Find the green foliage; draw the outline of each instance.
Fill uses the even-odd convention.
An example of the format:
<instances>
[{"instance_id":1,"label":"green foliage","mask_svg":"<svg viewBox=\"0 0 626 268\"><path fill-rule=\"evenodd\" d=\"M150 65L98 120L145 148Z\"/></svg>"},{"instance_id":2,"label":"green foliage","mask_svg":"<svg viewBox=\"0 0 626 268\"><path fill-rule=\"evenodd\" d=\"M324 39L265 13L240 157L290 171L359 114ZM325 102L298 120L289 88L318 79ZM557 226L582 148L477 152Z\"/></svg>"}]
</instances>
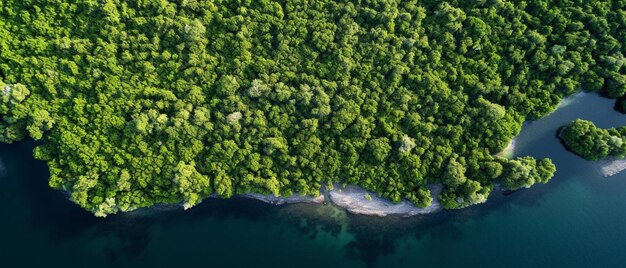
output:
<instances>
[{"instance_id":1,"label":"green foliage","mask_svg":"<svg viewBox=\"0 0 626 268\"><path fill-rule=\"evenodd\" d=\"M554 167L543 161L495 159L492 155L502 150L519 131L524 120L538 118L554 110L561 98L583 87L615 98L624 95L624 54L626 37L623 1L405 1L395 0L373 1L314 0L306 1L121 1L9 0L0 2L0 80L0 141L11 142L26 138L43 139L43 145L35 150L35 156L49 163L51 187L69 190L73 201L101 216L160 203L182 203L192 206L213 193L223 197L249 192L286 196L295 193L318 194L322 186L338 182L356 184L394 201L406 199L424 208L432 201L426 184L443 183L446 188L440 197L446 208L457 208L485 201L495 181L513 189L548 180ZM586 141L579 146L592 146L595 155L622 154L615 138L605 142ZM580 131L581 138L596 135ZM528 172L532 178L519 176Z\"/></svg>"},{"instance_id":2,"label":"green foliage","mask_svg":"<svg viewBox=\"0 0 626 268\"><path fill-rule=\"evenodd\" d=\"M556 170L555 166L550 159L543 159L539 161L530 157L522 157L516 159L504 161L503 166L505 166L505 172L500 177L500 181L507 189L514 190L522 188L528 188L536 183L547 183L553 175Z\"/></svg>"},{"instance_id":3,"label":"green foliage","mask_svg":"<svg viewBox=\"0 0 626 268\"><path fill-rule=\"evenodd\" d=\"M592 122L585 120L577 119L561 129L560 137L565 145L573 152L582 157L589 160L598 160L610 156L622 158L626 155L626 145L623 140L626 136L626 127L607 129L601 129L596 127Z\"/></svg>"},{"instance_id":4,"label":"green foliage","mask_svg":"<svg viewBox=\"0 0 626 268\"><path fill-rule=\"evenodd\" d=\"M174 181L185 200L185 207L188 208L193 206L200 202L202 196L205 196L212 191L208 177L199 173L195 167L195 163L187 164L181 161L177 166Z\"/></svg>"},{"instance_id":5,"label":"green foliage","mask_svg":"<svg viewBox=\"0 0 626 268\"><path fill-rule=\"evenodd\" d=\"M54 120L46 110L36 109L32 111L31 120L30 124L25 128L28 130L29 134L33 139L38 140L42 138L44 132L50 130L53 126Z\"/></svg>"},{"instance_id":6,"label":"green foliage","mask_svg":"<svg viewBox=\"0 0 626 268\"><path fill-rule=\"evenodd\" d=\"M45 130L51 128L51 121L43 121L51 119L47 111L38 109L36 112L31 112L31 107L24 103L31 92L23 84L5 84L0 78L0 94L2 98L0 104L0 114L3 118L0 122L0 142L11 143L25 138L28 132L30 133L32 138L41 139L43 129L39 127L45 125ZM31 123L29 127L28 122L30 118L29 113L33 113L33 117L38 121ZM28 125L28 131L25 131Z\"/></svg>"},{"instance_id":7,"label":"green foliage","mask_svg":"<svg viewBox=\"0 0 626 268\"><path fill-rule=\"evenodd\" d=\"M382 137L374 139L368 141L367 146L370 158L374 164L378 163L383 162L388 155L391 150L391 146L389 143L387 138Z\"/></svg>"},{"instance_id":8,"label":"green foliage","mask_svg":"<svg viewBox=\"0 0 626 268\"><path fill-rule=\"evenodd\" d=\"M439 198L443 207L447 209L454 209L463 208L472 205L486 202L488 196L492 189L492 187L484 187L477 181L468 180L456 187L447 187Z\"/></svg>"},{"instance_id":9,"label":"green foliage","mask_svg":"<svg viewBox=\"0 0 626 268\"><path fill-rule=\"evenodd\" d=\"M467 182L467 178L465 177L466 167L461 163L457 162L455 158L451 158L451 159L446 168L443 175L443 183L453 188L459 187Z\"/></svg>"}]
</instances>

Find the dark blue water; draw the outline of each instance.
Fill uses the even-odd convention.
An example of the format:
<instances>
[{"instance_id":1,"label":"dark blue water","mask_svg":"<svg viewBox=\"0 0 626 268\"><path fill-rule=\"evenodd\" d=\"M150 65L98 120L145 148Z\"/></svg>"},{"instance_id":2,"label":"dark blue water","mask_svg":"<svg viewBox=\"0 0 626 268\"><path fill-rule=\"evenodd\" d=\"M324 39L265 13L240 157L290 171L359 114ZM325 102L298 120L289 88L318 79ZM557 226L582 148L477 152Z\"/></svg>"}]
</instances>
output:
<instances>
[{"instance_id":1,"label":"dark blue water","mask_svg":"<svg viewBox=\"0 0 626 268\"><path fill-rule=\"evenodd\" d=\"M559 127L577 117L591 120L601 127L626 126L626 116L613 111L613 101L587 94L574 99L570 104L543 119L527 124L518 139L515 154L552 158L559 169L551 182L505 196L494 192L487 203L462 210L408 219L353 216L332 207L299 204L276 207L251 200L208 200L188 211L176 210L146 211L98 219L67 201L63 194L47 187L48 172L45 163L33 160L31 151L35 144L31 142L0 146L0 267L222 267L226 266L285 267L363 267L472 266L493 267L625 267L626 260L626 172L606 179L599 172L599 163L588 162L566 151L555 136Z\"/></svg>"}]
</instances>

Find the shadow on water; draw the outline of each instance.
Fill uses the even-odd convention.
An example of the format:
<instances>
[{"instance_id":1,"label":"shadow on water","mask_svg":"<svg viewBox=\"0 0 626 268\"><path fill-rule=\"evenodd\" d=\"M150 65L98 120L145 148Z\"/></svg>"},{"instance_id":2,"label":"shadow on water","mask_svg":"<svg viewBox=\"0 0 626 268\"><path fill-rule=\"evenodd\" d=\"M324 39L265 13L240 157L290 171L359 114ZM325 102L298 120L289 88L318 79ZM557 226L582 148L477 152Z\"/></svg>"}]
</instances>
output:
<instances>
[{"instance_id":1,"label":"shadow on water","mask_svg":"<svg viewBox=\"0 0 626 268\"><path fill-rule=\"evenodd\" d=\"M179 206L170 205L164 206L160 209L145 209L133 212L120 214L108 217L105 222L98 224L94 235L99 237L114 236L119 240L117 244L107 246L106 251L108 260L112 263L117 263L118 259L131 258L142 258L145 250L151 242L151 226L160 226L165 229L175 228L179 226L192 225L199 222L206 221L219 222L227 219L240 221L255 222L267 221L269 216L278 208L250 200L243 200L236 197L231 200L209 199L189 210L184 210Z\"/></svg>"},{"instance_id":2,"label":"shadow on water","mask_svg":"<svg viewBox=\"0 0 626 268\"><path fill-rule=\"evenodd\" d=\"M0 144L0 151L8 151L14 161L21 161L20 165L28 168L24 176L14 176L21 179L16 182L22 197L21 209L26 209L29 213L28 224L37 229L50 230L50 235L51 239L66 239L80 235L87 229L97 223L99 220L72 203L68 202L64 195L59 192L49 188L47 180L49 173L47 166L44 162L35 160L32 155L32 149L37 145L34 141L17 142L12 145Z\"/></svg>"},{"instance_id":3,"label":"shadow on water","mask_svg":"<svg viewBox=\"0 0 626 268\"><path fill-rule=\"evenodd\" d=\"M408 218L395 217L375 218L365 216L351 215L348 230L355 235L355 240L346 244L346 253L348 258L363 261L369 268L378 264L378 259L384 256L395 254L399 246L397 241L405 237L412 237L416 240L421 240L428 236L433 240L460 241L464 239L464 231L460 228L469 221L486 216L495 211L505 212L510 211L512 206L539 206L540 200L529 202L518 202L499 193L493 193L489 202L461 210L445 211L434 214ZM513 196L519 193L514 193Z\"/></svg>"}]
</instances>

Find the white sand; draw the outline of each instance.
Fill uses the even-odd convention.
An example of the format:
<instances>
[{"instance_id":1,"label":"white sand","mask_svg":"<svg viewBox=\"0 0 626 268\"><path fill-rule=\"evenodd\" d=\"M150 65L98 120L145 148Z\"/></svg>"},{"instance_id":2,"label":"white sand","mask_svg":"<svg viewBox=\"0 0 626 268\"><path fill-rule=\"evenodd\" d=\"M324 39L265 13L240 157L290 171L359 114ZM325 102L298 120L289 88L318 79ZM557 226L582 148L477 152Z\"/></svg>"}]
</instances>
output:
<instances>
[{"instance_id":1,"label":"white sand","mask_svg":"<svg viewBox=\"0 0 626 268\"><path fill-rule=\"evenodd\" d=\"M432 213L443 209L437 198L443 189L443 185L434 185L430 187L433 200L430 206L425 208L420 208L408 201L404 200L397 204L394 203L389 200L379 197L374 193L367 191L360 187L352 185L349 185L343 188L337 186L336 189L329 191L328 194L332 203L347 210L352 213L356 214L378 216L396 215L405 216L412 216ZM372 199L368 200L367 196Z\"/></svg>"},{"instance_id":2,"label":"white sand","mask_svg":"<svg viewBox=\"0 0 626 268\"><path fill-rule=\"evenodd\" d=\"M574 102L577 99L589 93L582 91L568 96L562 99L559 104L555 110L555 111L559 109L567 106Z\"/></svg>"},{"instance_id":3,"label":"white sand","mask_svg":"<svg viewBox=\"0 0 626 268\"><path fill-rule=\"evenodd\" d=\"M517 140L517 136L511 140L505 149L498 153L493 156L496 156L501 157L509 159L513 156L515 151Z\"/></svg>"},{"instance_id":4,"label":"white sand","mask_svg":"<svg viewBox=\"0 0 626 268\"><path fill-rule=\"evenodd\" d=\"M617 174L621 172L626 169L626 159L617 159L615 160L610 160L602 161L600 169L602 174L606 177L612 176Z\"/></svg>"}]
</instances>

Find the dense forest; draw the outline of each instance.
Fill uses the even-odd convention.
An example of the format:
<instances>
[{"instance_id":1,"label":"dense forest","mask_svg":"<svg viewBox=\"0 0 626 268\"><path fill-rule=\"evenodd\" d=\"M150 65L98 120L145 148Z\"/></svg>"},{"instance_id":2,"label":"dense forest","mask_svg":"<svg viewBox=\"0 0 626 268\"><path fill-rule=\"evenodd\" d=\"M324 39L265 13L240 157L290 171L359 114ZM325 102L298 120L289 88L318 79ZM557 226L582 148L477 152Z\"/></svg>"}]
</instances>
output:
<instances>
[{"instance_id":1,"label":"dense forest","mask_svg":"<svg viewBox=\"0 0 626 268\"><path fill-rule=\"evenodd\" d=\"M321 188L334 183L357 184L395 202L406 199L423 208L432 202L427 184L442 183L446 186L439 199L446 209L459 208L485 201L496 183L513 190L549 181L556 168L549 159L538 160L528 157L509 159L494 157L518 134L524 121L536 119L553 111L563 97L583 89L618 98L626 93L626 69L624 65L626 34L626 0L449 1L419 0L258 0L207 1L197 0L0 0L0 140L9 143L30 137L43 143L33 151L36 158L47 161L50 171L49 186L69 192L71 200L100 216L161 203L184 203L189 208L212 194L226 198L249 191L280 196L319 194Z\"/></svg>"}]
</instances>

